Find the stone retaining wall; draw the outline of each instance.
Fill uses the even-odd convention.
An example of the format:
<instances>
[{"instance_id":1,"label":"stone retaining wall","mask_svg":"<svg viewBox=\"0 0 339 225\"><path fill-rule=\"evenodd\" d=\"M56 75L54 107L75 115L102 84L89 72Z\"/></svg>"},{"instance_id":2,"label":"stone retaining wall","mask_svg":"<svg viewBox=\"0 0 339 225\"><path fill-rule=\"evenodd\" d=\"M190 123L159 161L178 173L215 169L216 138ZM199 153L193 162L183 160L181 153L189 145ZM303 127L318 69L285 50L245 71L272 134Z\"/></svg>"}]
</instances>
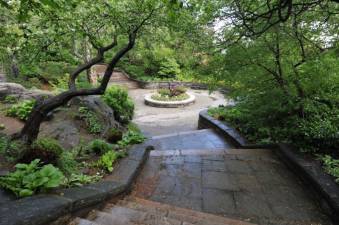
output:
<instances>
[{"instance_id":1,"label":"stone retaining wall","mask_svg":"<svg viewBox=\"0 0 339 225\"><path fill-rule=\"evenodd\" d=\"M41 194L4 203L0 203L0 225L43 225L48 224L63 217L66 217L85 209L101 204L115 196L122 194L129 191L141 168L148 156L150 147L147 147L143 144L134 146L130 149L126 158L122 159L116 167L113 173L100 182L84 186L65 189L60 189L48 194Z\"/></svg>"}]
</instances>

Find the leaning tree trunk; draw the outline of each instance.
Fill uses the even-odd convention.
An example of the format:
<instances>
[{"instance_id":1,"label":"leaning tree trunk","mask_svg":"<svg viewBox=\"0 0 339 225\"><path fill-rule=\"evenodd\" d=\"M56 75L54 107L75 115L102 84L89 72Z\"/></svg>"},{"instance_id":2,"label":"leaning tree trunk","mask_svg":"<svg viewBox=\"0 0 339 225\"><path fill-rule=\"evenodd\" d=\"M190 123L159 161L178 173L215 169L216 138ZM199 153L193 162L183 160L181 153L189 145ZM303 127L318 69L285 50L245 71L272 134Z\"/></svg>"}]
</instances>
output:
<instances>
[{"instance_id":1,"label":"leaning tree trunk","mask_svg":"<svg viewBox=\"0 0 339 225\"><path fill-rule=\"evenodd\" d=\"M27 144L31 144L38 136L41 124L49 113L61 106L66 104L73 98L79 96L98 95L102 95L105 91L108 85L108 83L116 65L123 56L130 50L134 47L136 36L137 30L130 34L128 44L117 52L108 65L106 70L102 81L99 87L90 89L76 89L75 84L75 80L78 75L83 71L89 68L102 60L105 52L113 48L116 44L116 40L110 45L103 48L99 48L97 57L92 60L86 64L80 65L76 71L71 75L70 79L69 90L61 93L58 95L37 103L20 133L15 137L18 137Z\"/></svg>"},{"instance_id":2,"label":"leaning tree trunk","mask_svg":"<svg viewBox=\"0 0 339 225\"><path fill-rule=\"evenodd\" d=\"M34 108L23 128L18 136L20 139L29 144L31 143L38 137L40 126L43 121L50 112L59 107L65 104L73 98L79 96L98 95L102 95L105 91L108 85L110 79L113 73L115 67L122 57L134 47L137 34L140 28L144 25L147 20L151 18L155 10L154 8L134 29L129 34L128 40L128 44L119 50L113 57L107 67L100 85L99 87L90 89L76 89L76 79L80 73L90 68L94 65L104 60L104 54L109 50L117 46L117 36L114 36L114 40L110 45L103 47L99 47L94 43L92 43L93 47L97 49L97 56L91 60L89 62L79 66L71 75L69 81L69 90L57 95L37 104Z\"/></svg>"}]
</instances>

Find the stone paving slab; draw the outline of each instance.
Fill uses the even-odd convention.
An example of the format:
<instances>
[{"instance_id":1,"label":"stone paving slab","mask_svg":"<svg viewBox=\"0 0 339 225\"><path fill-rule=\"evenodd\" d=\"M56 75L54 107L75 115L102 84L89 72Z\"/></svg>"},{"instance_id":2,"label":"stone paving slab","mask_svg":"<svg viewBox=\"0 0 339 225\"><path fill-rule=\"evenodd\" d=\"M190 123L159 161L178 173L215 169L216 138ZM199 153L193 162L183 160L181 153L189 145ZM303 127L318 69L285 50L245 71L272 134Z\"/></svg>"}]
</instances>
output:
<instances>
[{"instance_id":1,"label":"stone paving slab","mask_svg":"<svg viewBox=\"0 0 339 225\"><path fill-rule=\"evenodd\" d=\"M225 139L214 131L206 129L208 130L204 130L196 132L190 132L178 133L178 135L164 135L157 138L152 139L147 143L154 146L156 150L160 151L163 150L178 150L201 149L207 149L211 150L220 149L229 149L234 147L228 143Z\"/></svg>"},{"instance_id":2,"label":"stone paving slab","mask_svg":"<svg viewBox=\"0 0 339 225\"><path fill-rule=\"evenodd\" d=\"M199 153L199 149L169 150L166 154L152 154L136 184L133 195L159 202L223 216L236 219L240 219L264 225L273 224L279 225L284 224L331 224L302 184L270 150L240 150L239 153L235 150L226 149L219 151L204 149L201 155L194 153ZM155 149L156 153L167 151ZM178 153L170 156L170 152Z\"/></svg>"}]
</instances>

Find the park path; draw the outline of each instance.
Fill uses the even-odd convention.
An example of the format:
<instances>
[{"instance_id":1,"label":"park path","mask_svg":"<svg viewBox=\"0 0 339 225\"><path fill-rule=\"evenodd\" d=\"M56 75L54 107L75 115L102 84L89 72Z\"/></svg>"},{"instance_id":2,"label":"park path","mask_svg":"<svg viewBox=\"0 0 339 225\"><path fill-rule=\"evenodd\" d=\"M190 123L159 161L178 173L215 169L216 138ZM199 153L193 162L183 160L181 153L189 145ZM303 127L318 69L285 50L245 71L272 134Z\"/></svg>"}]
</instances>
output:
<instances>
[{"instance_id":1,"label":"park path","mask_svg":"<svg viewBox=\"0 0 339 225\"><path fill-rule=\"evenodd\" d=\"M142 97L148 90L131 88L129 92L136 103L136 117L134 121L148 134L149 138L146 144L154 147L130 194L122 199L107 204L102 210L94 211L86 218L77 218L70 224L87 225L213 225L248 225L252 224L269 225L324 225L331 224L327 216L323 214L313 197L302 183L280 160L275 154L273 150L265 149L236 149L221 135L210 129L197 130L198 112L209 105L217 105L226 100L222 98L206 99L192 106L179 109L156 109L144 105ZM203 96L209 96L204 92L199 92Z\"/></svg>"}]
</instances>

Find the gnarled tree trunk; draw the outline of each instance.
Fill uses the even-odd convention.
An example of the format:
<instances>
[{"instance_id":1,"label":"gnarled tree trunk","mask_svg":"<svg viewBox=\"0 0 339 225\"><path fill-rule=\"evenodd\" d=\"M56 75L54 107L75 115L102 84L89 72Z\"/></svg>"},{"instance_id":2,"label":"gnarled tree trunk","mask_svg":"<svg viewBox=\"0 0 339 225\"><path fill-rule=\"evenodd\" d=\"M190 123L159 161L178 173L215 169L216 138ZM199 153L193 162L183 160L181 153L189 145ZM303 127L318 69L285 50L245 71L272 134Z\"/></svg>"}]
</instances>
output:
<instances>
[{"instance_id":1,"label":"gnarled tree trunk","mask_svg":"<svg viewBox=\"0 0 339 225\"><path fill-rule=\"evenodd\" d=\"M26 143L29 144L33 142L37 137L39 133L40 126L43 121L50 112L59 107L65 104L73 98L79 96L98 95L102 95L106 89L111 76L116 65L123 56L130 50L134 47L137 31L138 30L134 30L129 36L129 40L128 44L117 52L108 65L103 78L102 82L98 88L88 89L76 89L75 81L78 75L82 72L90 68L97 63L103 61L105 52L111 49L117 45L116 39L115 37L113 43L105 47L98 48L98 53L96 57L88 62L84 64L79 66L70 77L69 90L61 93L57 96L51 97L46 100L37 103L28 119L20 133L16 136Z\"/></svg>"}]
</instances>

